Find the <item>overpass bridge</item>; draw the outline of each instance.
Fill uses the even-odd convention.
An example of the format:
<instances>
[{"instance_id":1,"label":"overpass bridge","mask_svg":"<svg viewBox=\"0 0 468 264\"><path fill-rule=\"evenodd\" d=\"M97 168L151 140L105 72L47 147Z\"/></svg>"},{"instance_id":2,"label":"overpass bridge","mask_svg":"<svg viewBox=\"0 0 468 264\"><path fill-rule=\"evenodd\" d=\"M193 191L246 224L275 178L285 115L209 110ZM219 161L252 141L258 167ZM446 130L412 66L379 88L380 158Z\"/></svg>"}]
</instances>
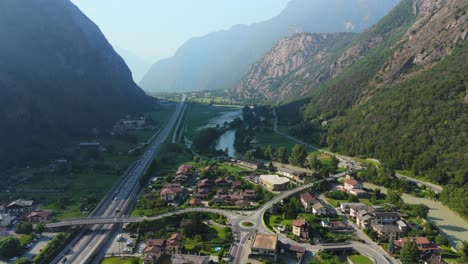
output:
<instances>
[{"instance_id":1,"label":"overpass bridge","mask_svg":"<svg viewBox=\"0 0 468 264\"><path fill-rule=\"evenodd\" d=\"M165 213L157 216L151 217L136 217L114 216L99 216L80 218L70 219L57 222L44 224L46 228L55 228L73 226L91 225L104 224L118 224L133 223L145 221L149 221L161 219L169 216L187 213L194 212L204 212L221 214L225 216L231 220L241 216L241 213L236 211L230 211L222 210L211 208L187 208L189 209L176 210Z\"/></svg>"}]
</instances>

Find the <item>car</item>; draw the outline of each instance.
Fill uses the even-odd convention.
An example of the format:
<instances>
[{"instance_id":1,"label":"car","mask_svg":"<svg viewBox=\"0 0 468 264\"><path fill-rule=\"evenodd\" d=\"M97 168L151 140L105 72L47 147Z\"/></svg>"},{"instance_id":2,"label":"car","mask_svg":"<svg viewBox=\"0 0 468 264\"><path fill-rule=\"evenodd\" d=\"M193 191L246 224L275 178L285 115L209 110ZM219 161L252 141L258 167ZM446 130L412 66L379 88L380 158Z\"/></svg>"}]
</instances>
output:
<instances>
[{"instance_id":1,"label":"car","mask_svg":"<svg viewBox=\"0 0 468 264\"><path fill-rule=\"evenodd\" d=\"M116 209L115 212L120 213L122 211L120 209Z\"/></svg>"},{"instance_id":2,"label":"car","mask_svg":"<svg viewBox=\"0 0 468 264\"><path fill-rule=\"evenodd\" d=\"M67 259L66 256L62 261L61 263L66 263Z\"/></svg>"}]
</instances>

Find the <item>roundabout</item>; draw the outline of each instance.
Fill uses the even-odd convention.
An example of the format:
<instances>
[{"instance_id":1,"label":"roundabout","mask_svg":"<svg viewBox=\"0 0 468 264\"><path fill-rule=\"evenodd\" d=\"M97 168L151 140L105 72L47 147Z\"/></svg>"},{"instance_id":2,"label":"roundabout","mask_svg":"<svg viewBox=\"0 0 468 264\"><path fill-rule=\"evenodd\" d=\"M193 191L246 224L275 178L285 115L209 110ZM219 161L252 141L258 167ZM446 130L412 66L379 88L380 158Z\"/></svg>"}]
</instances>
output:
<instances>
[{"instance_id":1,"label":"roundabout","mask_svg":"<svg viewBox=\"0 0 468 264\"><path fill-rule=\"evenodd\" d=\"M240 223L241 227L246 228L253 228L255 227L255 223L254 223L250 221L243 221Z\"/></svg>"}]
</instances>

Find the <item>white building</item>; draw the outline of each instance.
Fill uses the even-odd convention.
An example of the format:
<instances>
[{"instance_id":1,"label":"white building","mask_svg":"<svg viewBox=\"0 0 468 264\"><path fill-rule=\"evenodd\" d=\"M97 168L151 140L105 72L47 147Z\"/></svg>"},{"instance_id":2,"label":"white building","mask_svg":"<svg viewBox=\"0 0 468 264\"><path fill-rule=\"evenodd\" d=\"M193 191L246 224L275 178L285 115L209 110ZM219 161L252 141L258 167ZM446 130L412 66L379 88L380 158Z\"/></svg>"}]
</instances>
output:
<instances>
[{"instance_id":1,"label":"white building","mask_svg":"<svg viewBox=\"0 0 468 264\"><path fill-rule=\"evenodd\" d=\"M287 185L288 185L290 181L289 179L284 177L280 177L277 175L261 175L259 179L260 179L261 184L271 191L277 191L284 190Z\"/></svg>"}]
</instances>

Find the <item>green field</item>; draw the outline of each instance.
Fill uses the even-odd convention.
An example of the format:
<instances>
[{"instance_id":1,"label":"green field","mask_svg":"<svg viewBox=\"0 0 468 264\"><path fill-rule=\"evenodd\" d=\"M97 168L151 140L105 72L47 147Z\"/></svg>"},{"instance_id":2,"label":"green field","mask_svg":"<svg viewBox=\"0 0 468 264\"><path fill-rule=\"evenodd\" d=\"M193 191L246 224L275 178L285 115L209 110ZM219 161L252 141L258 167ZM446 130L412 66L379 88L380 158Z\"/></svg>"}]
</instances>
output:
<instances>
[{"instance_id":1,"label":"green field","mask_svg":"<svg viewBox=\"0 0 468 264\"><path fill-rule=\"evenodd\" d=\"M142 142L146 142L153 136L172 114L175 107L159 107L146 115L151 117L155 129L148 129L128 131L133 140L123 137L98 137L97 141L104 147L112 146L113 152L99 151L91 158L87 150L81 150L77 147L80 142L89 141L89 139L74 140L66 145L61 152L57 154L57 158L65 158L72 161L72 168L70 172L57 173L51 174L46 167L38 168L24 168L11 171L4 181L5 186L9 186L7 191L3 189L0 193L2 200L9 201L19 198L32 199L39 203L41 208L53 210L55 219L60 219L83 216L82 209L86 209L85 214L94 207L119 179L132 162L138 158L140 154L136 152L128 155L128 151L140 146L140 153L145 152L146 146L139 145Z\"/></svg>"},{"instance_id":2,"label":"green field","mask_svg":"<svg viewBox=\"0 0 468 264\"><path fill-rule=\"evenodd\" d=\"M107 258L104 258L101 263L102 264L139 264L140 262L140 258L136 257L111 257Z\"/></svg>"},{"instance_id":3,"label":"green field","mask_svg":"<svg viewBox=\"0 0 468 264\"><path fill-rule=\"evenodd\" d=\"M291 226L292 224L292 220L284 219L283 219L281 215L269 215L265 214L264 218L265 224L267 224L269 227L274 228L274 226L280 225L287 226Z\"/></svg>"},{"instance_id":4,"label":"green field","mask_svg":"<svg viewBox=\"0 0 468 264\"><path fill-rule=\"evenodd\" d=\"M362 255L352 255L354 256L349 256L349 258L352 262L354 264L370 264L374 263L367 257Z\"/></svg>"}]
</instances>

